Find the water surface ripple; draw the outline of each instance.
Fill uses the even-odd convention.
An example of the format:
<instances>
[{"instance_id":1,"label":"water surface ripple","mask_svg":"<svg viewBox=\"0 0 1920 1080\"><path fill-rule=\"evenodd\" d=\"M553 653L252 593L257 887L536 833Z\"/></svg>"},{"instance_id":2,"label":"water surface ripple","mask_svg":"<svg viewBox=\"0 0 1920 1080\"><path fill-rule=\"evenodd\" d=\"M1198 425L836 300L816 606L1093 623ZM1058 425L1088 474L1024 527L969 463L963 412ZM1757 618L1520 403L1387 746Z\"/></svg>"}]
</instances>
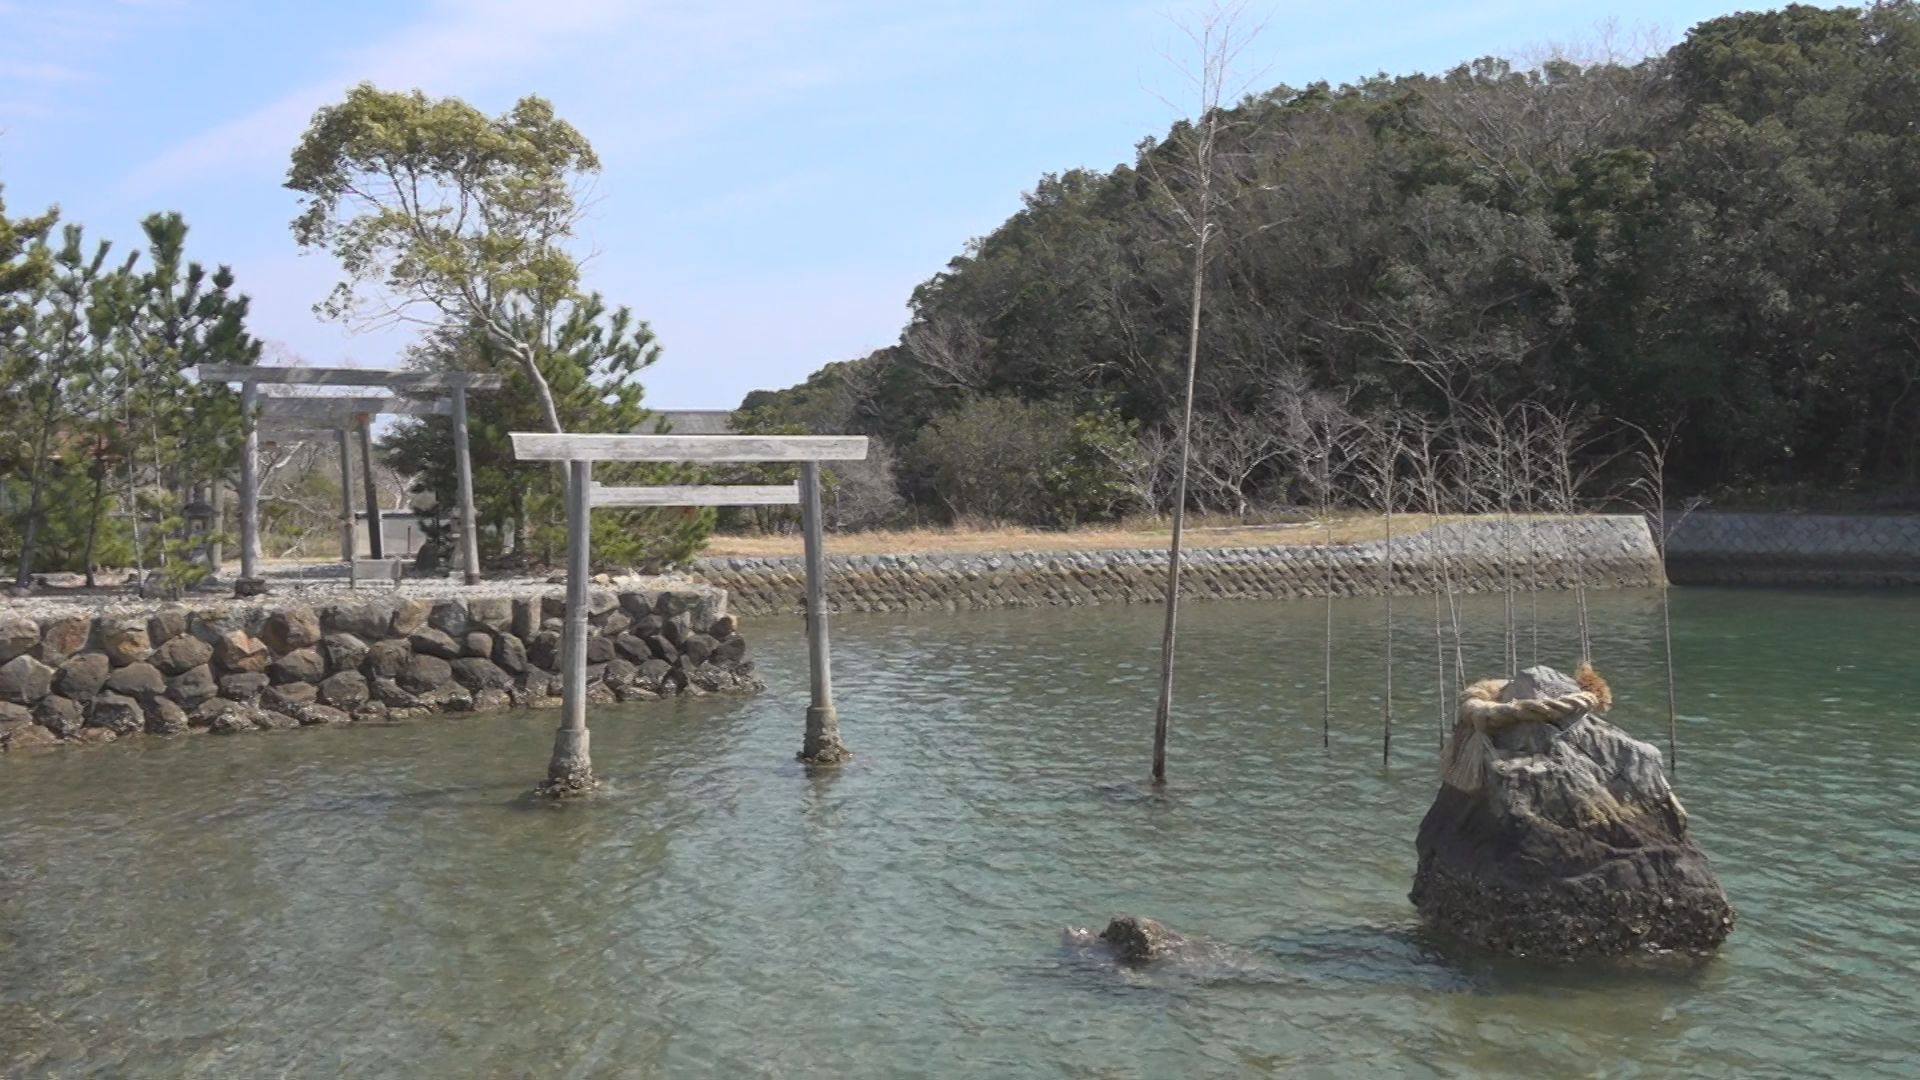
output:
<instances>
[{"instance_id":1,"label":"water surface ripple","mask_svg":"<svg viewBox=\"0 0 1920 1080\"><path fill-rule=\"evenodd\" d=\"M1885 1077L1920 1075L1919 809L1920 596L1683 590L1675 633L1683 674L1679 790L1742 918L1719 958L1556 969L1467 956L1419 930L1406 899L1439 725L1430 605L1397 603L1394 763L1380 768L1380 603L1340 605L1331 748L1321 749L1320 606L1248 602L1187 608L1168 792L1146 789L1159 611L1121 608L841 618L834 662L844 733L860 757L840 773L811 777L790 762L803 723L805 659L795 620L761 620L751 629L770 693L595 711L593 751L613 788L597 802L554 811L519 798L543 770L553 713L219 739L153 740L0 761L0 1077L942 1076ZM1620 723L1664 741L1658 611L1651 593L1596 597L1597 657L1616 685ZM1149 913L1215 944L1203 961L1172 970L1117 970L1061 946L1060 929L1120 911ZM1540 655L1571 663L1570 604L1541 598ZM1478 664L1499 654L1496 602L1471 605Z\"/></svg>"}]
</instances>

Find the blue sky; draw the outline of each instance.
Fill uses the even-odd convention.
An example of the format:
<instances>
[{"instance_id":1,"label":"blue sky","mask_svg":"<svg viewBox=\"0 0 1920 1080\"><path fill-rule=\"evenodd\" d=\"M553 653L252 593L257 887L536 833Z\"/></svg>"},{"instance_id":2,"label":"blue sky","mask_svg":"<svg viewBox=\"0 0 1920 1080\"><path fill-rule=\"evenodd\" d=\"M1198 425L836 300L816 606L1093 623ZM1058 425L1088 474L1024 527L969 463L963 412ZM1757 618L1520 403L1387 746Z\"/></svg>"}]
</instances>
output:
<instances>
[{"instance_id":1,"label":"blue sky","mask_svg":"<svg viewBox=\"0 0 1920 1080\"><path fill-rule=\"evenodd\" d=\"M359 81L461 96L494 113L527 92L544 95L595 143L605 167L582 239L590 284L652 322L665 356L647 375L648 404L665 408L732 407L748 389L790 385L828 361L862 355L897 338L910 289L1013 211L1041 173L1126 161L1140 136L1165 130L1182 78L1168 60L1182 5L1111 0L709 0L703 3L606 0L335 0L326 4L249 0L0 0L0 182L14 214L56 203L91 234L131 244L145 212L176 208L187 216L193 257L231 264L254 304L256 334L312 364L395 365L408 333L353 333L310 313L336 276L327 256L298 254L287 228L296 204L282 184L289 152L313 111ZM1621 49L1676 40L1690 25L1741 6L1716 0L1488 0L1443 4L1388 1L1249 6L1264 27L1242 66L1264 86L1438 69L1481 55L1525 56L1545 45L1596 41L1610 20Z\"/></svg>"}]
</instances>

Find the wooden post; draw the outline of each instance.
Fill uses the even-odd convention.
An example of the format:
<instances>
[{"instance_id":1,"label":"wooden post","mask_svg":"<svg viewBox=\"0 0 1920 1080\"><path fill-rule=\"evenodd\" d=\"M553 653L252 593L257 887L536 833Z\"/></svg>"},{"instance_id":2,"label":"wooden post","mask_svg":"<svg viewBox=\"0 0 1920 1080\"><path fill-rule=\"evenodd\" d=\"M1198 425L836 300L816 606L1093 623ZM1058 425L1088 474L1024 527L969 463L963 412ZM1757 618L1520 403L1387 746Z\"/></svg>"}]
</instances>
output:
<instances>
[{"instance_id":1,"label":"wooden post","mask_svg":"<svg viewBox=\"0 0 1920 1080\"><path fill-rule=\"evenodd\" d=\"M566 603L562 642L562 719L555 738L546 781L540 790L551 796L561 797L586 791L593 786L586 715L586 659L590 549L591 461L570 461L566 495L568 534Z\"/></svg>"},{"instance_id":2,"label":"wooden post","mask_svg":"<svg viewBox=\"0 0 1920 1080\"><path fill-rule=\"evenodd\" d=\"M806 581L806 619L811 681L811 704L806 713L805 737L799 759L810 764L834 765L853 756L838 736L837 713L832 701L822 513L818 462L805 460L800 467L800 501L803 520Z\"/></svg>"},{"instance_id":3,"label":"wooden post","mask_svg":"<svg viewBox=\"0 0 1920 1080\"><path fill-rule=\"evenodd\" d=\"M356 417L360 437L363 479L369 536L369 554L372 559L384 558L383 528L381 520L377 488L371 453L370 414L362 413Z\"/></svg>"},{"instance_id":4,"label":"wooden post","mask_svg":"<svg viewBox=\"0 0 1920 1080\"><path fill-rule=\"evenodd\" d=\"M350 439L347 427L342 426L335 429L340 469L341 497L341 525L342 561L350 564L354 559L357 546L355 536L355 517L353 509L352 476Z\"/></svg>"},{"instance_id":5,"label":"wooden post","mask_svg":"<svg viewBox=\"0 0 1920 1080\"><path fill-rule=\"evenodd\" d=\"M258 469L257 388L254 382L248 381L242 384L241 401L245 433L241 465L241 491L242 511L241 534L241 578L251 579L256 577L259 552L258 523Z\"/></svg>"},{"instance_id":6,"label":"wooden post","mask_svg":"<svg viewBox=\"0 0 1920 1080\"><path fill-rule=\"evenodd\" d=\"M453 434L460 505L461 539L464 579L465 585L477 585L480 581L477 533L473 493L468 428L465 373L455 373L451 387Z\"/></svg>"}]
</instances>

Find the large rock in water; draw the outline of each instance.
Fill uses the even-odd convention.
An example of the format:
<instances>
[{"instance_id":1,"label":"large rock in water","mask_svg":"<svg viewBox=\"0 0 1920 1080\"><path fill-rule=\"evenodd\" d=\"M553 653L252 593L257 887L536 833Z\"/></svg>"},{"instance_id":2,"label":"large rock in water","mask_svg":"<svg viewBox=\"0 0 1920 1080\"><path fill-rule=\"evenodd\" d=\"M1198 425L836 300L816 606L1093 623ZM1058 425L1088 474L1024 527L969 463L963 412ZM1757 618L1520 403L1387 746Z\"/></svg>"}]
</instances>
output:
<instances>
[{"instance_id":1,"label":"large rock in water","mask_svg":"<svg viewBox=\"0 0 1920 1080\"><path fill-rule=\"evenodd\" d=\"M1418 866L1410 898L1426 920L1475 944L1513 955L1568 958L1657 950L1701 951L1717 947L1731 931L1735 915L1704 854L1689 835L1687 814L1666 781L1659 751L1583 709L1556 718L1487 724L1478 730L1464 714L1447 747L1443 783L1417 834ZM1550 668L1536 667L1499 689L1500 703L1560 699L1580 691L1574 681Z\"/></svg>"}]
</instances>

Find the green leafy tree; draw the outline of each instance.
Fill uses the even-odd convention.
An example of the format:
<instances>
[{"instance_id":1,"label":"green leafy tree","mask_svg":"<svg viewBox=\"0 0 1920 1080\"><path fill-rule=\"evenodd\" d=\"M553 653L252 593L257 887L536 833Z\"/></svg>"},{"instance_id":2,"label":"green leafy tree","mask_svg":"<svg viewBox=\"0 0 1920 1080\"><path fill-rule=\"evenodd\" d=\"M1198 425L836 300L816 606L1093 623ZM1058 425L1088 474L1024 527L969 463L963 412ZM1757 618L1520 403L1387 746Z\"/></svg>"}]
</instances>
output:
<instances>
[{"instance_id":1,"label":"green leafy tree","mask_svg":"<svg viewBox=\"0 0 1920 1080\"><path fill-rule=\"evenodd\" d=\"M257 363L263 346L245 329L250 300L236 289L236 278L225 264L209 269L184 255L188 228L178 213L157 213L142 221L148 264L128 293L122 326L121 408L130 486L143 491L146 511L135 520L155 519L146 547L165 581L178 588L204 576L208 570L188 555L205 542L186 535L183 511L195 487L210 482L216 491L237 466L244 432L238 395L224 384L199 382L186 373L203 364L247 366Z\"/></svg>"},{"instance_id":2,"label":"green leafy tree","mask_svg":"<svg viewBox=\"0 0 1920 1080\"><path fill-rule=\"evenodd\" d=\"M1911 195L1920 183L1920 5L1891 1L1827 9L1798 5L1704 21L1672 50L1641 60L1553 58L1531 68L1488 57L1437 74L1381 75L1342 86L1278 87L1225 104L1216 116L1215 231L1198 323L1194 412L1200 425L1251 415L1278 372L1300 371L1313 391L1341 393L1363 415L1399 402L1459 441L1461 417L1531 401L1557 414L1596 413L1676 435L1669 469L1675 495L1737 490L1861 491L1912 503L1920 475L1920 205ZM1186 359L1195 344L1191 245L1168 243L1169 194L1197 194L1174 174L1175 155L1195 144L1192 123L1143 142L1133 160L1110 171L1079 170L1041 177L1018 211L915 290L900 343L747 402L757 413L806 415L854 373L865 388L849 424L902 452L901 491L923 505L943 500L911 450L923 430L973 397L1060 403L1079 415L1109 402L1146 437L1164 442L1181 426ZM1275 503L1299 485L1287 469L1258 474L1247 503ZM1618 431L1586 452L1593 463L1632 447Z\"/></svg>"},{"instance_id":3,"label":"green leafy tree","mask_svg":"<svg viewBox=\"0 0 1920 1080\"><path fill-rule=\"evenodd\" d=\"M237 398L222 386L201 384L186 375L198 363L252 364L259 348L243 328L247 305L224 266L211 273L183 258L186 226L178 214L154 214L143 223L149 267L138 270L139 252L112 266L104 241L88 250L79 226L66 225L57 246L43 241L40 254L49 270L31 301L21 309L11 341L21 389L13 407L22 414L10 429L22 445L18 522L12 530L17 581L25 583L33 570L84 569L91 584L97 565L157 560L168 580L181 584L200 573L176 556L186 542L180 510L192 485L220 475L236 461L241 429ZM113 514L117 506L132 511L123 518Z\"/></svg>"},{"instance_id":4,"label":"green leafy tree","mask_svg":"<svg viewBox=\"0 0 1920 1080\"><path fill-rule=\"evenodd\" d=\"M871 432L873 416L885 416L885 409L869 410L882 390L868 377L881 367L872 359L829 365L792 394L754 393L730 419L732 431L771 435L842 434ZM907 504L900 494L894 454L886 438L870 440L867 458L860 461L821 463L823 525L834 530L874 528L898 524L907 518ZM764 532L789 532L801 526L798 507L734 507L720 511L718 520L723 527ZM713 483L786 484L797 481L799 468L791 465L747 464L708 468Z\"/></svg>"},{"instance_id":5,"label":"green leafy tree","mask_svg":"<svg viewBox=\"0 0 1920 1080\"><path fill-rule=\"evenodd\" d=\"M1114 449L1131 442L1131 427L1112 413L1077 415L1062 402L1029 402L1006 398L976 398L931 421L906 455L910 479L939 500L952 520L991 523L1016 522L1062 526L1107 519L1128 508L1133 494L1115 460Z\"/></svg>"},{"instance_id":6,"label":"green leafy tree","mask_svg":"<svg viewBox=\"0 0 1920 1080\"><path fill-rule=\"evenodd\" d=\"M50 482L58 470L73 475L72 461L87 454L86 439L77 427L73 407L77 384L84 382L97 355L88 310L111 245L100 242L90 256L85 251L82 228L69 223L51 257L52 268L23 334L21 353L28 359L19 389L26 405L29 447L26 499L21 517L16 585L29 586L47 513Z\"/></svg>"},{"instance_id":7,"label":"green leafy tree","mask_svg":"<svg viewBox=\"0 0 1920 1080\"><path fill-rule=\"evenodd\" d=\"M347 275L316 312L354 323L405 321L452 325L484 333L494 356L513 364L547 431L563 431L562 389L551 385L543 358L553 355L560 330L597 321L601 301L580 291L578 263L565 249L580 216L577 189L600 165L588 141L539 97L526 96L500 117L488 117L458 98L432 99L420 92L388 92L363 83L353 88L342 103L320 109L294 152L286 184L303 198L292 228L299 246L329 250ZM599 339L612 349L622 344L610 331Z\"/></svg>"},{"instance_id":8,"label":"green leafy tree","mask_svg":"<svg viewBox=\"0 0 1920 1080\"><path fill-rule=\"evenodd\" d=\"M20 361L14 335L31 310L36 292L51 272L50 257L45 241L58 216L54 209L34 218L9 218L6 213L4 186L0 184L0 341L6 345L4 360L11 365Z\"/></svg>"},{"instance_id":9,"label":"green leafy tree","mask_svg":"<svg viewBox=\"0 0 1920 1080\"><path fill-rule=\"evenodd\" d=\"M37 366L30 323L51 271L51 251L45 241L58 216L53 209L36 218L10 218L5 211L4 187L0 185L0 377L9 388L24 386ZM0 437L0 465L8 477L22 475L30 466L30 449L17 435L26 428L27 402L17 393L0 396L0 428L7 434ZM10 514L0 519L13 525Z\"/></svg>"}]
</instances>

